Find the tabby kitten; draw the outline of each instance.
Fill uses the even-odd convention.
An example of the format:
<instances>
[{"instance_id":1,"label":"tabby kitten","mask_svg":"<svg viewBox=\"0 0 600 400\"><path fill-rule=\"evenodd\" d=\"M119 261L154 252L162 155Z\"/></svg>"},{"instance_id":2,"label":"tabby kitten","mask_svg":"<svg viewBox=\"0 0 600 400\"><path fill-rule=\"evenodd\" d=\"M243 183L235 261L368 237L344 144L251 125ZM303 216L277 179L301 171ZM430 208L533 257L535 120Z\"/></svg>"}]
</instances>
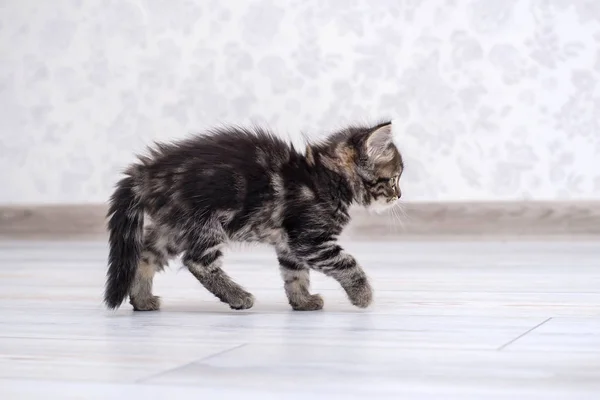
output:
<instances>
[{"instance_id":1,"label":"tabby kitten","mask_svg":"<svg viewBox=\"0 0 600 400\"><path fill-rule=\"evenodd\" d=\"M372 290L366 275L355 259L338 245L336 240L349 220L348 208L352 204L380 208L392 206L400 197L399 180L403 167L401 155L393 143L391 121L372 126L353 126L332 135L322 142L308 145L305 155L264 129L227 128L172 144L159 144L127 169L110 200L108 229L110 246L107 279L104 300L109 309L118 308L128 295L135 311L159 310L159 298L152 293L153 276L166 266L169 260L183 253L182 262L205 288L235 310L253 307L254 297L222 271L223 246L228 242L262 242L274 246L289 303L294 310L319 310L324 306L321 296L309 292L309 270L319 271L337 280L346 292L352 304L365 309L372 302Z\"/></svg>"}]
</instances>

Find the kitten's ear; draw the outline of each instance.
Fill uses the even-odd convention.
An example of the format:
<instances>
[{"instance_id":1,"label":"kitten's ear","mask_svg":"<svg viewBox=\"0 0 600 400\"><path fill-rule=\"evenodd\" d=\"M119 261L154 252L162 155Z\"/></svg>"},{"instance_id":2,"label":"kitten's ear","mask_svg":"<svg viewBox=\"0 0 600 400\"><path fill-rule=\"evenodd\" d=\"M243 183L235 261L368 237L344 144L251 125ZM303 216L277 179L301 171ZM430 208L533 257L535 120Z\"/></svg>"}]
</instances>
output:
<instances>
[{"instance_id":1,"label":"kitten's ear","mask_svg":"<svg viewBox=\"0 0 600 400\"><path fill-rule=\"evenodd\" d=\"M389 151L389 147L393 141L392 130L392 126L390 123L371 132L368 137L365 144L367 155L371 158L379 158L384 157Z\"/></svg>"}]
</instances>

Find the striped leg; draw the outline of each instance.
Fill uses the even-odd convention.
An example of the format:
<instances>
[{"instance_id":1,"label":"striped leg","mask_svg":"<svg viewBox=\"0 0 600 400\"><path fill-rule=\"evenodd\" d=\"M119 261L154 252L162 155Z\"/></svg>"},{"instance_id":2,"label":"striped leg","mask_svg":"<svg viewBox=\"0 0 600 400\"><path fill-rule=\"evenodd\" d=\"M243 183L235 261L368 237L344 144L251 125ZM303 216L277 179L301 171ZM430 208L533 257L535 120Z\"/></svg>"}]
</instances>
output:
<instances>
[{"instance_id":1,"label":"striped leg","mask_svg":"<svg viewBox=\"0 0 600 400\"><path fill-rule=\"evenodd\" d=\"M239 310L252 308L254 301L254 297L231 279L221 268L222 262L222 253L221 249L223 246L221 241L203 239L192 248L188 249L183 259L183 263L205 288L215 295L221 301L228 304L233 309Z\"/></svg>"},{"instance_id":2,"label":"striped leg","mask_svg":"<svg viewBox=\"0 0 600 400\"><path fill-rule=\"evenodd\" d=\"M149 252L145 252L142 257L141 261L138 265L135 278L131 288L130 289L130 303L133 307L135 311L152 311L159 310L160 306L160 300L159 296L155 296L152 291L153 283L153 279L156 272L160 267L156 259L153 254Z\"/></svg>"},{"instance_id":3,"label":"striped leg","mask_svg":"<svg viewBox=\"0 0 600 400\"><path fill-rule=\"evenodd\" d=\"M154 295L152 290L153 286L153 279L156 272L162 271L170 259L177 255L177 245L163 232L156 227L149 227L145 230L144 239L144 249L136 271L136 275L130 290L130 304L132 304L135 311L152 311L160 309L160 298Z\"/></svg>"},{"instance_id":4,"label":"striped leg","mask_svg":"<svg viewBox=\"0 0 600 400\"><path fill-rule=\"evenodd\" d=\"M352 304L361 308L366 308L372 303L372 289L365 273L352 256L348 254L333 240L327 240L310 246L297 246L295 250L296 254L309 265L311 269L322 272L328 276L332 277L338 281L346 292Z\"/></svg>"},{"instance_id":5,"label":"striped leg","mask_svg":"<svg viewBox=\"0 0 600 400\"><path fill-rule=\"evenodd\" d=\"M288 250L278 249L276 251L282 277L284 281L284 288L290 305L294 310L301 311L311 311L323 309L323 300L319 294L312 295L309 291L310 285L309 268L296 258Z\"/></svg>"}]
</instances>

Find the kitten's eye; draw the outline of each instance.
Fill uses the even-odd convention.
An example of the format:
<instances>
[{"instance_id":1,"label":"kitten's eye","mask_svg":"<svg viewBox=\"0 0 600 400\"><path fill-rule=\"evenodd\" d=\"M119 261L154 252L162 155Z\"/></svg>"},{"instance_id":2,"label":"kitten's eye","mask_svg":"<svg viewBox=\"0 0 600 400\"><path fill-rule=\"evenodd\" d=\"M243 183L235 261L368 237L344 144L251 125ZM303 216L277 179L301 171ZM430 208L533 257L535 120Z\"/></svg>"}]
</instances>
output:
<instances>
[{"instance_id":1,"label":"kitten's eye","mask_svg":"<svg viewBox=\"0 0 600 400\"><path fill-rule=\"evenodd\" d=\"M395 178L391 178L389 179L389 183L391 186L395 185L396 181L396 179Z\"/></svg>"}]
</instances>

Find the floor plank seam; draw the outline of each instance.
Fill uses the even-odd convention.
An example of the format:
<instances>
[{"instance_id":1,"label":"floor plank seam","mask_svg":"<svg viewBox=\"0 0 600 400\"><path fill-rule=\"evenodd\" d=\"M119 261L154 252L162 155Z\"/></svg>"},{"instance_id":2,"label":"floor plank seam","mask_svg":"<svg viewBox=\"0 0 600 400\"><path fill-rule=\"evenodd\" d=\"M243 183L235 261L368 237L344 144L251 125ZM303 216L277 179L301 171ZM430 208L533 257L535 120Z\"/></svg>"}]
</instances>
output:
<instances>
[{"instance_id":1,"label":"floor plank seam","mask_svg":"<svg viewBox=\"0 0 600 400\"><path fill-rule=\"evenodd\" d=\"M217 357L225 354L239 349L244 347L248 345L250 343L242 343L242 344L223 350L205 357L199 360L195 361L195 363L205 362L206 361Z\"/></svg>"},{"instance_id":2,"label":"floor plank seam","mask_svg":"<svg viewBox=\"0 0 600 400\"><path fill-rule=\"evenodd\" d=\"M177 366L173 368L167 369L151 375L138 379L133 382L136 384L145 384L152 379L154 379L166 374L174 372L180 369L185 368L192 365L203 362L222 355L241 348L247 345L249 343L244 343L231 347L207 356L203 358L198 359L188 363Z\"/></svg>"},{"instance_id":3,"label":"floor plank seam","mask_svg":"<svg viewBox=\"0 0 600 400\"><path fill-rule=\"evenodd\" d=\"M497 351L502 351L508 347L510 345L514 343L520 339L524 337L538 328L550 321L554 317L550 317L545 320L528 330L515 338L504 344L497 349Z\"/></svg>"}]
</instances>

